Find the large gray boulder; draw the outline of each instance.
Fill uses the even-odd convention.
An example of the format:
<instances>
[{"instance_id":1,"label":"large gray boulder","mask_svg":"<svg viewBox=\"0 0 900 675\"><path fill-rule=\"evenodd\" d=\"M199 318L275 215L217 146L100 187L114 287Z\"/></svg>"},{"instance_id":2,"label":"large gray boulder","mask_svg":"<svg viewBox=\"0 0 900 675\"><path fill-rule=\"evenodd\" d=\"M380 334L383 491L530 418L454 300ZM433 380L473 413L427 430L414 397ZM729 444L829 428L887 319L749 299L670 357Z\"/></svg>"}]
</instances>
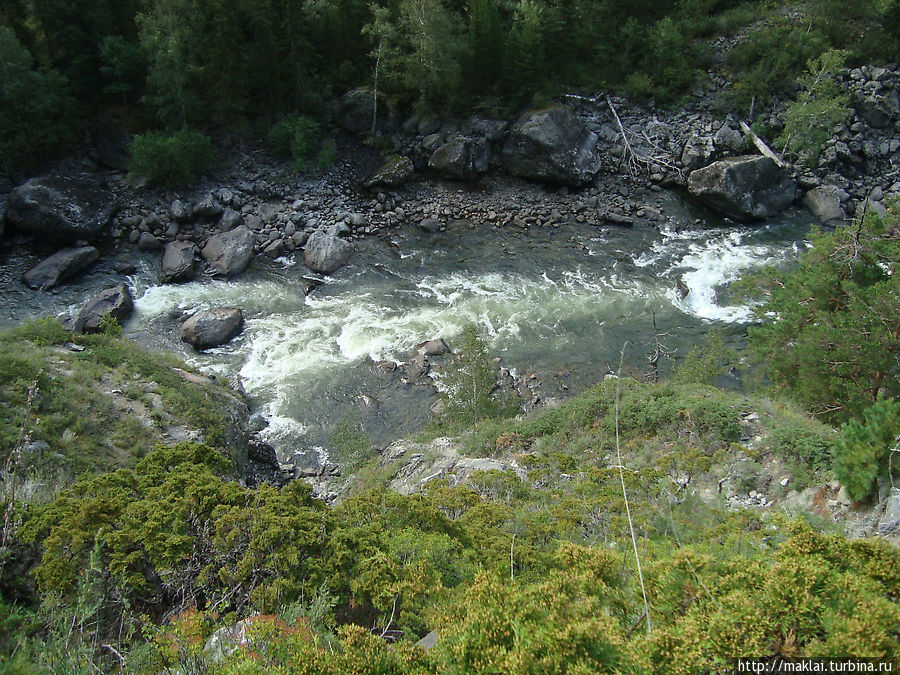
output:
<instances>
[{"instance_id":1,"label":"large gray boulder","mask_svg":"<svg viewBox=\"0 0 900 675\"><path fill-rule=\"evenodd\" d=\"M526 113L514 125L503 148L504 163L508 172L517 176L567 185L580 186L589 183L600 169L600 159L596 149L597 139L567 107L555 106L541 110Z\"/></svg>"},{"instance_id":2,"label":"large gray boulder","mask_svg":"<svg viewBox=\"0 0 900 675\"><path fill-rule=\"evenodd\" d=\"M791 205L794 199L795 183L772 159L762 156L741 156L719 160L690 174L687 183L689 192L711 208L735 220L746 221L758 220L773 217Z\"/></svg>"},{"instance_id":3,"label":"large gray boulder","mask_svg":"<svg viewBox=\"0 0 900 675\"><path fill-rule=\"evenodd\" d=\"M693 136L684 145L681 157L681 163L683 168L687 170L694 170L707 165L714 159L716 152L715 144L712 137L707 136Z\"/></svg>"},{"instance_id":4,"label":"large gray boulder","mask_svg":"<svg viewBox=\"0 0 900 675\"><path fill-rule=\"evenodd\" d=\"M365 183L366 187L396 187L402 185L411 177L414 172L414 166L412 162L408 157L399 155L392 155L386 159L382 165L373 173Z\"/></svg>"},{"instance_id":5,"label":"large gray boulder","mask_svg":"<svg viewBox=\"0 0 900 675\"><path fill-rule=\"evenodd\" d=\"M74 332L99 332L101 328L101 322L105 316L110 316L120 323L133 311L134 305L133 299L128 287L122 283L114 287L103 290L86 304L76 318L73 328Z\"/></svg>"},{"instance_id":6,"label":"large gray boulder","mask_svg":"<svg viewBox=\"0 0 900 675\"><path fill-rule=\"evenodd\" d=\"M458 136L437 148L430 157L428 163L429 168L433 169L446 178L457 180L472 180L487 171L489 167L490 153L488 143L484 138Z\"/></svg>"},{"instance_id":7,"label":"large gray boulder","mask_svg":"<svg viewBox=\"0 0 900 675\"><path fill-rule=\"evenodd\" d=\"M186 241L174 241L166 244L162 260L160 279L162 283L189 281L194 278L194 261L195 247L193 243Z\"/></svg>"},{"instance_id":8,"label":"large gray boulder","mask_svg":"<svg viewBox=\"0 0 900 675\"><path fill-rule=\"evenodd\" d=\"M803 199L803 203L823 225L835 227L845 225L849 222L842 206L842 198L846 200L850 196L839 187L831 185L822 185L807 192Z\"/></svg>"},{"instance_id":9,"label":"large gray boulder","mask_svg":"<svg viewBox=\"0 0 900 675\"><path fill-rule=\"evenodd\" d=\"M99 236L109 224L118 206L113 194L89 176L44 176L33 178L14 189L9 195L7 205L7 222L18 229L46 240L64 243L74 242L78 240L91 240Z\"/></svg>"},{"instance_id":10,"label":"large gray boulder","mask_svg":"<svg viewBox=\"0 0 900 675\"><path fill-rule=\"evenodd\" d=\"M210 237L200 253L210 266L211 273L218 276L231 277L243 272L249 264L252 255L254 238L250 230L245 226L240 226L225 233Z\"/></svg>"},{"instance_id":11,"label":"large gray boulder","mask_svg":"<svg viewBox=\"0 0 900 675\"><path fill-rule=\"evenodd\" d=\"M197 350L207 349L225 344L242 331L243 327L243 315L240 309L224 307L199 312L184 322L181 327L180 334L182 340L189 343Z\"/></svg>"},{"instance_id":12,"label":"large gray boulder","mask_svg":"<svg viewBox=\"0 0 900 675\"><path fill-rule=\"evenodd\" d=\"M30 288L36 290L50 290L64 281L71 278L94 263L99 257L98 250L91 246L76 248L65 248L53 254L24 273L23 282Z\"/></svg>"},{"instance_id":13,"label":"large gray boulder","mask_svg":"<svg viewBox=\"0 0 900 675\"><path fill-rule=\"evenodd\" d=\"M320 230L311 234L304 248L304 264L313 271L321 273L332 273L345 264L349 259L353 251L353 244Z\"/></svg>"},{"instance_id":14,"label":"large gray boulder","mask_svg":"<svg viewBox=\"0 0 900 675\"><path fill-rule=\"evenodd\" d=\"M373 115L373 109L376 99L374 91L367 87L361 87L347 92L341 97L338 119L341 126L347 131L360 134L372 131ZM395 126L396 120L396 112L385 96L378 94L377 101L376 130L384 130Z\"/></svg>"}]
</instances>

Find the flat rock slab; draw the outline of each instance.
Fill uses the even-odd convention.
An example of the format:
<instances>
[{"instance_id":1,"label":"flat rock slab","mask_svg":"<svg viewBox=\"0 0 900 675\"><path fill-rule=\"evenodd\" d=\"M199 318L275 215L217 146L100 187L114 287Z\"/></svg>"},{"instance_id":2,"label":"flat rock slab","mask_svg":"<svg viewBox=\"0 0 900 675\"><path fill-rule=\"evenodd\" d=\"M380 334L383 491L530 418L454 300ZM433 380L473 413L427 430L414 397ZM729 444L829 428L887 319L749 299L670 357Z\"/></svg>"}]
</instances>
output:
<instances>
[{"instance_id":1,"label":"flat rock slab","mask_svg":"<svg viewBox=\"0 0 900 675\"><path fill-rule=\"evenodd\" d=\"M7 204L7 222L20 230L41 238L63 243L94 239L103 233L118 208L113 193L88 176L45 176L34 178L19 186L10 193Z\"/></svg>"},{"instance_id":2,"label":"flat rock slab","mask_svg":"<svg viewBox=\"0 0 900 675\"><path fill-rule=\"evenodd\" d=\"M120 284L114 287L103 290L88 302L78 315L73 328L75 332L93 333L101 331L101 324L104 317L110 316L120 323L133 311L134 305L133 298L127 286Z\"/></svg>"},{"instance_id":3,"label":"flat rock slab","mask_svg":"<svg viewBox=\"0 0 900 675\"><path fill-rule=\"evenodd\" d=\"M98 259L99 253L97 249L91 246L76 248L65 248L55 253L24 273L23 282L30 288L34 290L49 290L71 278L91 265Z\"/></svg>"},{"instance_id":4,"label":"flat rock slab","mask_svg":"<svg viewBox=\"0 0 900 675\"><path fill-rule=\"evenodd\" d=\"M197 350L207 349L225 344L242 331L244 322L242 311L237 308L223 307L199 312L184 322L181 327L180 334L182 340L189 343Z\"/></svg>"}]
</instances>

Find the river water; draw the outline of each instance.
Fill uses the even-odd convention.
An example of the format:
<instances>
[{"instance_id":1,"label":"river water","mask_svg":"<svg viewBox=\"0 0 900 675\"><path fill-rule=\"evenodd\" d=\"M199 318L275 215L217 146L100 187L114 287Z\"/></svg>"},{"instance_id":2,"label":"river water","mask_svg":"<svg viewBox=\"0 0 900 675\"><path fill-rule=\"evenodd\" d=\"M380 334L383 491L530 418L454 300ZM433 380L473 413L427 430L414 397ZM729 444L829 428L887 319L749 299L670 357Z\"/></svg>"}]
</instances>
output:
<instances>
[{"instance_id":1,"label":"river water","mask_svg":"<svg viewBox=\"0 0 900 675\"><path fill-rule=\"evenodd\" d=\"M410 226L360 241L351 262L307 295L301 255L270 261L258 259L245 274L228 281L206 279L180 285L158 285L158 255L139 258L138 273L128 278L136 299L136 311L125 325L125 335L154 349L172 350L205 372L221 376L238 375L255 409L269 421L264 433L282 455L322 459L335 423L345 416L362 422L375 443L382 445L423 425L435 391L389 378L372 366L374 360L410 360L420 342L441 336L451 344L468 323L478 325L490 352L523 377L535 373L546 397L563 397L592 385L618 364L620 351L627 341L626 365L633 373L646 369L654 314L667 346L682 356L714 326L722 327L729 343L741 343L752 309L730 299L727 284L766 264L785 265L797 257L811 218L807 212L789 212L776 221L750 227L711 220L685 229L672 226L598 227L575 224L519 231L456 222L437 235ZM197 354L178 340L178 319L186 313L215 306L237 306L245 312L244 332L227 346ZM35 303L36 296L7 280L2 285L9 323L33 312L71 308L111 281L101 266L81 281ZM362 394L378 402L361 411L357 402ZM695 222L686 212L681 222Z\"/></svg>"}]
</instances>

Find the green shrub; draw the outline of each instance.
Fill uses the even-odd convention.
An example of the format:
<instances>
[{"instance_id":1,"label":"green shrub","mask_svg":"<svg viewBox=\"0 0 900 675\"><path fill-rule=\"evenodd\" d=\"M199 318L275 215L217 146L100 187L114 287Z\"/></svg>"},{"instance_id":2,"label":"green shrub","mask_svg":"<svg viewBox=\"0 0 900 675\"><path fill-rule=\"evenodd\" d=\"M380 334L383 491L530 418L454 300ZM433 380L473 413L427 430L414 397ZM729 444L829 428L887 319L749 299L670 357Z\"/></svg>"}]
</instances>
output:
<instances>
[{"instance_id":1,"label":"green shrub","mask_svg":"<svg viewBox=\"0 0 900 675\"><path fill-rule=\"evenodd\" d=\"M323 137L320 125L309 117L302 115L289 115L271 127L267 138L272 151L278 155L291 158L296 170L302 174L316 170L324 170L336 160L336 145L333 139Z\"/></svg>"},{"instance_id":2,"label":"green shrub","mask_svg":"<svg viewBox=\"0 0 900 675\"><path fill-rule=\"evenodd\" d=\"M888 474L889 455L892 449L897 447L900 436L900 401L893 399L881 399L863 412L863 421L851 420L842 426L841 433L835 448L835 473L852 498L856 500L866 499L876 491L879 478L883 480Z\"/></svg>"},{"instance_id":3,"label":"green shrub","mask_svg":"<svg viewBox=\"0 0 900 675\"><path fill-rule=\"evenodd\" d=\"M131 158L129 164L129 170L155 183L165 186L175 186L188 184L196 180L208 166L212 158L212 142L206 135L188 128L183 128L171 134L160 131L152 131L142 135L135 136L130 147Z\"/></svg>"}]
</instances>

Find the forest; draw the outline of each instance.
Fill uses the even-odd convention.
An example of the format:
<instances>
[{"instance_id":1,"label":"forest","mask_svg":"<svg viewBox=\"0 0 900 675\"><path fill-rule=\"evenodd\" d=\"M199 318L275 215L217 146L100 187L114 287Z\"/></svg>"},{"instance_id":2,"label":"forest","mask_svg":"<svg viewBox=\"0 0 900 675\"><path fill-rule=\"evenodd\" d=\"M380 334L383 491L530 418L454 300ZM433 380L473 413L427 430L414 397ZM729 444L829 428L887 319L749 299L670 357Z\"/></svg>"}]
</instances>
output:
<instances>
[{"instance_id":1,"label":"forest","mask_svg":"<svg viewBox=\"0 0 900 675\"><path fill-rule=\"evenodd\" d=\"M676 105L716 60L722 60L735 85L721 107L753 113L773 97L791 97L809 61L830 50L845 50L848 65L900 61L900 8L889 0L810 0L806 2L699 0L616 2L612 0L470 0L402 0L383 4L349 0L265 0L152 0L136 1L5 0L0 7L0 154L5 172L18 172L64 154L80 141L85 127L107 115L124 122L131 133L192 130L264 139L276 124L294 115L325 123L334 97L353 87L370 86L417 112L447 114L473 109L500 115L542 102L561 92L616 90L663 105ZM725 43L724 54L711 47L716 37ZM743 39L731 50L728 41L739 33Z\"/></svg>"}]
</instances>

